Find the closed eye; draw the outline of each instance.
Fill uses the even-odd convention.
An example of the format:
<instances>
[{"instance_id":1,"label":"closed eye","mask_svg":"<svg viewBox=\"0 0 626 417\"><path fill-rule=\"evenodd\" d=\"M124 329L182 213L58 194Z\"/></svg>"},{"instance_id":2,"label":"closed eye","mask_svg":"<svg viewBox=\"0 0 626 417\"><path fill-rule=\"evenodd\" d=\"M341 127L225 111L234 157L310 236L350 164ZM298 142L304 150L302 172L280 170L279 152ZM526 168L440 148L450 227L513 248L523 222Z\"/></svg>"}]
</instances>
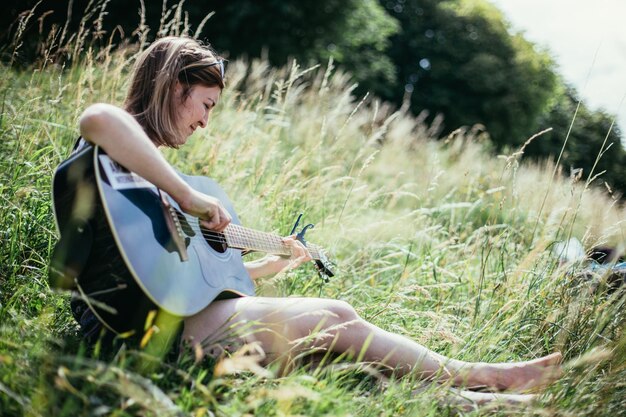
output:
<instances>
[{"instance_id":1,"label":"closed eye","mask_svg":"<svg viewBox=\"0 0 626 417\"><path fill-rule=\"evenodd\" d=\"M208 101L203 103L206 110L209 110L215 107L215 101L214 101L210 98L208 98Z\"/></svg>"}]
</instances>

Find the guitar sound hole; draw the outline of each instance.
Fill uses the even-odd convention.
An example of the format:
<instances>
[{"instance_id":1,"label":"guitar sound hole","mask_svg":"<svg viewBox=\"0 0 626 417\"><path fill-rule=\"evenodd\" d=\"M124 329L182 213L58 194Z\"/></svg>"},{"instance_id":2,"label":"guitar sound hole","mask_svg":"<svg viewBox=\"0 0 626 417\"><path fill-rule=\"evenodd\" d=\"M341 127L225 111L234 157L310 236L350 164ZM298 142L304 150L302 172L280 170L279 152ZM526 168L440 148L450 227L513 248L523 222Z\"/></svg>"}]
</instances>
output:
<instances>
[{"instance_id":1,"label":"guitar sound hole","mask_svg":"<svg viewBox=\"0 0 626 417\"><path fill-rule=\"evenodd\" d=\"M224 235L222 233L211 231L206 229L202 229L202 233L206 241L216 252L223 253L226 251L227 247Z\"/></svg>"}]
</instances>

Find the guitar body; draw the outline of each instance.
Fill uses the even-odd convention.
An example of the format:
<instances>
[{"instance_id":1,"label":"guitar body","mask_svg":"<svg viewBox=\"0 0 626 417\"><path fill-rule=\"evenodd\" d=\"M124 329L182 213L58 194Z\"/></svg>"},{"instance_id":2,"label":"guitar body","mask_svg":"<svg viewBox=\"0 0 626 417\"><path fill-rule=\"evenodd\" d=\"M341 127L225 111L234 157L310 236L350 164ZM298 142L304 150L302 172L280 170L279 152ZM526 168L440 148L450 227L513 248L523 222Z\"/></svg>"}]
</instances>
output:
<instances>
[{"instance_id":1,"label":"guitar body","mask_svg":"<svg viewBox=\"0 0 626 417\"><path fill-rule=\"evenodd\" d=\"M141 330L150 311L160 309L174 316L184 317L196 314L217 298L247 295L254 295L254 286L244 266L241 251L222 244L216 234L201 230L197 219L184 214L173 200L161 195L153 185L140 183L120 188L123 183L115 175L121 168L110 160L101 149L89 147L59 166L53 182L54 209L61 238L53 257L51 279L68 286L68 276L74 275L79 290L99 319L110 329L118 333ZM231 215L233 224L240 224L229 198L214 180L204 177L180 175L195 190L218 198ZM87 251L90 255L73 256L73 249L78 243L81 252ZM106 224L98 224L99 216L106 218ZM105 169L107 164L112 164L114 171ZM93 242L89 251L83 248ZM115 296L123 298L123 302L117 301Z\"/></svg>"}]
</instances>

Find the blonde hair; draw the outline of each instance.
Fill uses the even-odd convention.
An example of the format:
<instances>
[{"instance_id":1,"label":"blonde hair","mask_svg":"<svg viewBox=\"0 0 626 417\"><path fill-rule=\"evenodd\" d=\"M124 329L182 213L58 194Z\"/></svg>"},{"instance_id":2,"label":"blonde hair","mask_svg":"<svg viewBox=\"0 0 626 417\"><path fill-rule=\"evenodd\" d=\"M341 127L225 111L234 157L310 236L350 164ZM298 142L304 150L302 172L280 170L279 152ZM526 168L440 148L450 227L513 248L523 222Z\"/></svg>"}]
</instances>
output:
<instances>
[{"instance_id":1,"label":"blonde hair","mask_svg":"<svg viewBox=\"0 0 626 417\"><path fill-rule=\"evenodd\" d=\"M174 90L177 81L181 83L183 88L183 99L187 96L194 85L203 85L208 87L219 86L222 90L225 84L222 75L222 59L210 48L193 39L184 37L164 37L156 41L139 56L132 74L130 87L124 105L126 110L134 116L154 143L176 148L182 134L177 127L177 115Z\"/></svg>"}]
</instances>

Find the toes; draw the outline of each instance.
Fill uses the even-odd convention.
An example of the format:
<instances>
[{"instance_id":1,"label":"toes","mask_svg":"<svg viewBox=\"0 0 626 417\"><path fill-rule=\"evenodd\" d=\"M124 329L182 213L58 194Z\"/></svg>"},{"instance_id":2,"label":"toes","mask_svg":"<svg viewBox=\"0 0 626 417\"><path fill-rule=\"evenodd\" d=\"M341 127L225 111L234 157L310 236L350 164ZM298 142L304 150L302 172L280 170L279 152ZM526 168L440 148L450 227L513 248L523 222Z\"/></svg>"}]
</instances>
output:
<instances>
[{"instance_id":1,"label":"toes","mask_svg":"<svg viewBox=\"0 0 626 417\"><path fill-rule=\"evenodd\" d=\"M549 365L560 365L563 359L562 354L559 352L555 352L545 357L548 359Z\"/></svg>"},{"instance_id":2,"label":"toes","mask_svg":"<svg viewBox=\"0 0 626 417\"><path fill-rule=\"evenodd\" d=\"M535 365L547 367L552 366L559 365L562 361L562 354L559 352L555 352L548 355L528 362Z\"/></svg>"},{"instance_id":3,"label":"toes","mask_svg":"<svg viewBox=\"0 0 626 417\"><path fill-rule=\"evenodd\" d=\"M561 355L561 352L555 352L541 358L541 359L539 363L543 366L552 366L560 364L563 360L563 355Z\"/></svg>"}]
</instances>

